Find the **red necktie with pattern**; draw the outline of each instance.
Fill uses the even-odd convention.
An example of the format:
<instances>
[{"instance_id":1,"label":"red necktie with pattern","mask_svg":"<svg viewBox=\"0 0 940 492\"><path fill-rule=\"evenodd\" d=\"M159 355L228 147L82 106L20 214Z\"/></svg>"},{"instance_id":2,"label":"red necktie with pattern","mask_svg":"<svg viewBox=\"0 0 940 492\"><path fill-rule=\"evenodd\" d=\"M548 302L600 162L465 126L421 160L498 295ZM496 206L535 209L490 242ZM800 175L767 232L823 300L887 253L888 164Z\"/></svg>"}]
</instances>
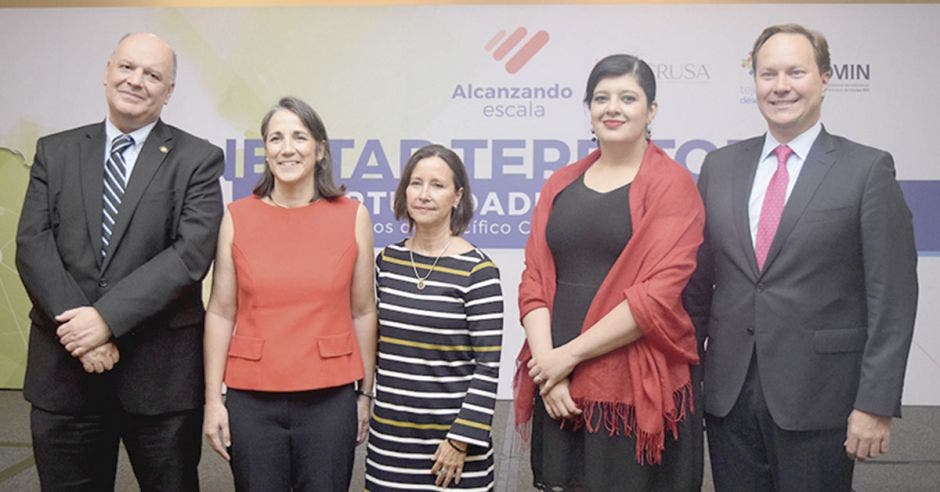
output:
<instances>
[{"instance_id":1,"label":"red necktie with pattern","mask_svg":"<svg viewBox=\"0 0 940 492\"><path fill-rule=\"evenodd\" d=\"M774 149L778 162L777 168L771 179L766 191L758 223L758 227L755 244L755 253L758 269L762 270L781 218L785 203L789 177L786 165L789 157L793 151L787 145L780 145Z\"/></svg>"}]
</instances>

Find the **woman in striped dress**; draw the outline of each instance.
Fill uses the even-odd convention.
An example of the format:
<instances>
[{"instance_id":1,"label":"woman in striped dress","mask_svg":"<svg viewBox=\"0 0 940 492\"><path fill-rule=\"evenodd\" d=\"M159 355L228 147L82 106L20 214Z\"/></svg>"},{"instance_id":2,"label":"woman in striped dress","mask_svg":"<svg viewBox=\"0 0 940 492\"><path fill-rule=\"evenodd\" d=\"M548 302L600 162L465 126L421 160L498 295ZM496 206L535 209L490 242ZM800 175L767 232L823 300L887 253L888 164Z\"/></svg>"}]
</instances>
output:
<instances>
[{"instance_id":1,"label":"woman in striped dress","mask_svg":"<svg viewBox=\"0 0 940 492\"><path fill-rule=\"evenodd\" d=\"M466 170L456 153L436 144L420 148L408 161L393 201L397 219L407 218L415 235L385 248L376 259L379 305L379 342L375 396L366 463L366 489L373 492L383 490L492 490L494 482L494 453L490 437L497 388L502 328L503 306L498 269L485 254L460 237L472 218L472 203Z\"/></svg>"}]
</instances>

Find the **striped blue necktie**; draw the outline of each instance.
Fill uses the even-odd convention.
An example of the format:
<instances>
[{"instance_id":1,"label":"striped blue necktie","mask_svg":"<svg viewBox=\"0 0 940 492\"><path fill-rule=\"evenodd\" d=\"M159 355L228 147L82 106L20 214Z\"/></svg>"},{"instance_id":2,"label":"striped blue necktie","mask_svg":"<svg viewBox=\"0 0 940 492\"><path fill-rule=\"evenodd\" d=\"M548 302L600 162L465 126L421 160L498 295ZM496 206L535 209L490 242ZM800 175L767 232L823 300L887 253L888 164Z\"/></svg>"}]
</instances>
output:
<instances>
[{"instance_id":1,"label":"striped blue necktie","mask_svg":"<svg viewBox=\"0 0 940 492\"><path fill-rule=\"evenodd\" d=\"M111 149L104 173L102 228L101 235L102 243L101 252L102 260L106 257L109 244L121 201L126 187L127 175L127 167L122 153L134 143L133 138L125 133L114 138L111 145Z\"/></svg>"}]
</instances>

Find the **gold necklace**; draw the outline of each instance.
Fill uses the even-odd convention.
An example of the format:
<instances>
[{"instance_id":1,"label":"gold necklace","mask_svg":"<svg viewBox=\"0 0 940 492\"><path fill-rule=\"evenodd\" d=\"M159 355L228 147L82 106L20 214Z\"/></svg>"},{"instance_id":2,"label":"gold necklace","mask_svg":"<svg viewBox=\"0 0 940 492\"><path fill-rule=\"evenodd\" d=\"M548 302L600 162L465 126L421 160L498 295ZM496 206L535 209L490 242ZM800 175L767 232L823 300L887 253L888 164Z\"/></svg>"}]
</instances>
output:
<instances>
[{"instance_id":1,"label":"gold necklace","mask_svg":"<svg viewBox=\"0 0 940 492\"><path fill-rule=\"evenodd\" d=\"M268 197L274 205L275 205L281 208L288 209L294 208L295 207L290 207L282 204L280 203L274 198L273 193L272 193L268 195Z\"/></svg>"},{"instance_id":2,"label":"gold necklace","mask_svg":"<svg viewBox=\"0 0 940 492\"><path fill-rule=\"evenodd\" d=\"M278 206L278 207L287 209L288 207L280 203L274 198L273 193L268 195L268 197L274 205Z\"/></svg>"},{"instance_id":3,"label":"gold necklace","mask_svg":"<svg viewBox=\"0 0 940 492\"><path fill-rule=\"evenodd\" d=\"M427 273L423 278L419 275L413 255L414 239L412 241L412 248L409 249L409 254L414 273L417 280L417 289L422 290L425 288L427 280L433 272L433 269L436 265L451 243L453 236L451 236L443 248L434 260Z\"/></svg>"}]
</instances>

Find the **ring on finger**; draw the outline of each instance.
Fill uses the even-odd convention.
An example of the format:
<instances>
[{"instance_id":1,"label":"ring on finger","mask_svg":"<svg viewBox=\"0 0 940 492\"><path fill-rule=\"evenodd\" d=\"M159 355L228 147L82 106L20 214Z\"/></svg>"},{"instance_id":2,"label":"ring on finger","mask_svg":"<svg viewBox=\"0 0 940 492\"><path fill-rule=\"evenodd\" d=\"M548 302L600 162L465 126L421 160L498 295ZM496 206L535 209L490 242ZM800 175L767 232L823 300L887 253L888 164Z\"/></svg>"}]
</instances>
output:
<instances>
[{"instance_id":1,"label":"ring on finger","mask_svg":"<svg viewBox=\"0 0 940 492\"><path fill-rule=\"evenodd\" d=\"M543 379L540 375L538 375L533 379L535 383L539 385L543 383L544 380Z\"/></svg>"}]
</instances>

